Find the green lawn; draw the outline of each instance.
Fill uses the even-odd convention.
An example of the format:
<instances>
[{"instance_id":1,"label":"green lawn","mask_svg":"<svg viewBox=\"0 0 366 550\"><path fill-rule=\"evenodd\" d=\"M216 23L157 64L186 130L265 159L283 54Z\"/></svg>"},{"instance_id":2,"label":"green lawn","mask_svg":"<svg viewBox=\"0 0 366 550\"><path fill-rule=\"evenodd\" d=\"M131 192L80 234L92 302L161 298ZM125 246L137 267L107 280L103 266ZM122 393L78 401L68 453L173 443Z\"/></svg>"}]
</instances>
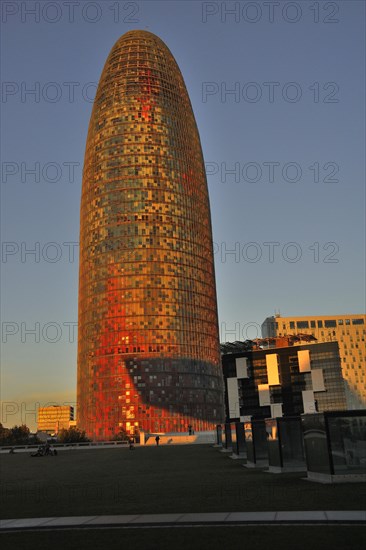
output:
<instances>
[{"instance_id":1,"label":"green lawn","mask_svg":"<svg viewBox=\"0 0 366 550\"><path fill-rule=\"evenodd\" d=\"M0 455L1 473L1 518L158 513L214 512L296 510L331 510L366 509L366 484L355 484L323 485L302 480L303 474L284 474L278 475L242 468L242 461L229 459L227 455L209 446L166 446L137 448L134 452L124 448L113 449L60 451L57 457L32 458L26 453Z\"/></svg>"},{"instance_id":2,"label":"green lawn","mask_svg":"<svg viewBox=\"0 0 366 550\"><path fill-rule=\"evenodd\" d=\"M285 550L360 550L366 546L365 529L361 527L328 526L264 527L211 527L136 529L108 529L37 532L6 534L0 535L0 542L2 550L37 550L49 548L53 550L78 550L82 549L99 550L118 550L122 549L147 550L228 550L236 549L265 550L271 548Z\"/></svg>"}]
</instances>

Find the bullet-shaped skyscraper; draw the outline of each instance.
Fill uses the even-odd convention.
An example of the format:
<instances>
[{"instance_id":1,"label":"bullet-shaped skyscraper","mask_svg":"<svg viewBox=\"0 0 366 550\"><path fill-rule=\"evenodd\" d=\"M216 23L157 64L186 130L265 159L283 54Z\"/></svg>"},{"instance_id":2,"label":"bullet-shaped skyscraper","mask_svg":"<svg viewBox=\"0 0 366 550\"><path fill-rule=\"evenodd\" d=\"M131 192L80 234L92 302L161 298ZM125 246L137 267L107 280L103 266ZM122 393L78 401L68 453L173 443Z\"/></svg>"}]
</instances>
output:
<instances>
[{"instance_id":1,"label":"bullet-shaped skyscraper","mask_svg":"<svg viewBox=\"0 0 366 550\"><path fill-rule=\"evenodd\" d=\"M135 30L125 33L113 47L105 64L97 91L89 126L85 155L81 204L78 349L78 426L94 439L109 439L122 430L132 434L141 430L154 432L187 431L190 424L196 430L210 429L223 419L223 387L220 358L212 236L208 192L200 140L189 97L178 65L166 45L151 32Z\"/></svg>"}]
</instances>

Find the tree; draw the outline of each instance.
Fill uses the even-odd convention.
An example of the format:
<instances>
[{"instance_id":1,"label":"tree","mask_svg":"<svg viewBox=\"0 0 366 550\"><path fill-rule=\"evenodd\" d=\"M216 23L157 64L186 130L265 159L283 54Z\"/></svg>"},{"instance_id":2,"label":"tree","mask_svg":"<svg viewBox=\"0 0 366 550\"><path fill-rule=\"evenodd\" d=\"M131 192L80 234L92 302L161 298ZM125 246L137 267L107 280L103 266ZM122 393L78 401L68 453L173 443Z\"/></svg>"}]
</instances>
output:
<instances>
[{"instance_id":1,"label":"tree","mask_svg":"<svg viewBox=\"0 0 366 550\"><path fill-rule=\"evenodd\" d=\"M86 432L82 431L75 427L71 427L68 429L62 429L59 433L57 438L58 442L63 443L71 443L88 442L91 440L86 437Z\"/></svg>"},{"instance_id":2,"label":"tree","mask_svg":"<svg viewBox=\"0 0 366 550\"><path fill-rule=\"evenodd\" d=\"M31 436L29 428L25 424L20 425L16 425L9 429L4 427L0 423L0 445L22 445L27 444L38 441L38 438L35 439L35 436Z\"/></svg>"},{"instance_id":3,"label":"tree","mask_svg":"<svg viewBox=\"0 0 366 550\"><path fill-rule=\"evenodd\" d=\"M23 425L16 425L12 428L10 430L10 435L11 443L16 444L28 444L30 435L30 431L28 427L26 425L22 424Z\"/></svg>"},{"instance_id":4,"label":"tree","mask_svg":"<svg viewBox=\"0 0 366 550\"><path fill-rule=\"evenodd\" d=\"M121 428L120 431L112 436L111 441L127 441L131 438L130 437L126 431L125 429Z\"/></svg>"},{"instance_id":5,"label":"tree","mask_svg":"<svg viewBox=\"0 0 366 550\"><path fill-rule=\"evenodd\" d=\"M10 431L7 427L6 429L0 422L0 445L7 445L9 441L9 435Z\"/></svg>"}]
</instances>

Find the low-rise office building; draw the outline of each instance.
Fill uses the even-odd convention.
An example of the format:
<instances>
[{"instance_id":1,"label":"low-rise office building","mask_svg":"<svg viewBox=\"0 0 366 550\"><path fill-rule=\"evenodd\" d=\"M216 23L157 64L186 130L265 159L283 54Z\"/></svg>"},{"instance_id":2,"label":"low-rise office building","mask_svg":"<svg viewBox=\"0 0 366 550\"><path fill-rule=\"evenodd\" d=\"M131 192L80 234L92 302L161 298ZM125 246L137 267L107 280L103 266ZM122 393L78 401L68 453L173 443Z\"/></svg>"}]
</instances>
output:
<instances>
[{"instance_id":1,"label":"low-rise office building","mask_svg":"<svg viewBox=\"0 0 366 550\"><path fill-rule=\"evenodd\" d=\"M249 416L256 418L277 417L336 410L346 410L347 407L338 346L337 342L319 343L309 343L315 339L309 336L301 335L288 338L276 338L221 345L223 371L225 384L226 421L242 421Z\"/></svg>"},{"instance_id":2,"label":"low-rise office building","mask_svg":"<svg viewBox=\"0 0 366 550\"><path fill-rule=\"evenodd\" d=\"M338 341L341 362L342 374L344 381L348 409L366 409L366 348L365 344L366 334L366 316L362 314L350 314L348 315L322 316L283 317L279 315L266 318L262 325L262 337L279 337L299 332L315 337L318 343Z\"/></svg>"},{"instance_id":3,"label":"low-rise office building","mask_svg":"<svg viewBox=\"0 0 366 550\"><path fill-rule=\"evenodd\" d=\"M70 406L58 406L54 405L56 406L40 407L38 410L38 417L37 430L41 432L45 432L49 434L57 434L60 430L64 429L68 429L73 422L74 424L74 407Z\"/></svg>"}]
</instances>

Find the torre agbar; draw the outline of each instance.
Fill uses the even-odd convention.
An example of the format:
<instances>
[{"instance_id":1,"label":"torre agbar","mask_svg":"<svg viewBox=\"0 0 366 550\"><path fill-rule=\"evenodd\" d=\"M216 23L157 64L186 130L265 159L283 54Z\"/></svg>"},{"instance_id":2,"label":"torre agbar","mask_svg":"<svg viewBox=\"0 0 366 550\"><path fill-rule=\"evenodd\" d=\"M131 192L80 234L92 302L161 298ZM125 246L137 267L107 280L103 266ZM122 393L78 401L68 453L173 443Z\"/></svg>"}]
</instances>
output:
<instances>
[{"instance_id":1,"label":"torre agbar","mask_svg":"<svg viewBox=\"0 0 366 550\"><path fill-rule=\"evenodd\" d=\"M139 432L179 432L210 429L223 420L223 386L220 358L212 235L207 185L199 136L189 97L179 67L166 45L155 35L146 31L130 31L123 35L112 48L103 70L97 91L89 126L84 165L81 205L79 293L78 372L78 427L95 440L109 439L122 431L132 435Z\"/></svg>"}]
</instances>

